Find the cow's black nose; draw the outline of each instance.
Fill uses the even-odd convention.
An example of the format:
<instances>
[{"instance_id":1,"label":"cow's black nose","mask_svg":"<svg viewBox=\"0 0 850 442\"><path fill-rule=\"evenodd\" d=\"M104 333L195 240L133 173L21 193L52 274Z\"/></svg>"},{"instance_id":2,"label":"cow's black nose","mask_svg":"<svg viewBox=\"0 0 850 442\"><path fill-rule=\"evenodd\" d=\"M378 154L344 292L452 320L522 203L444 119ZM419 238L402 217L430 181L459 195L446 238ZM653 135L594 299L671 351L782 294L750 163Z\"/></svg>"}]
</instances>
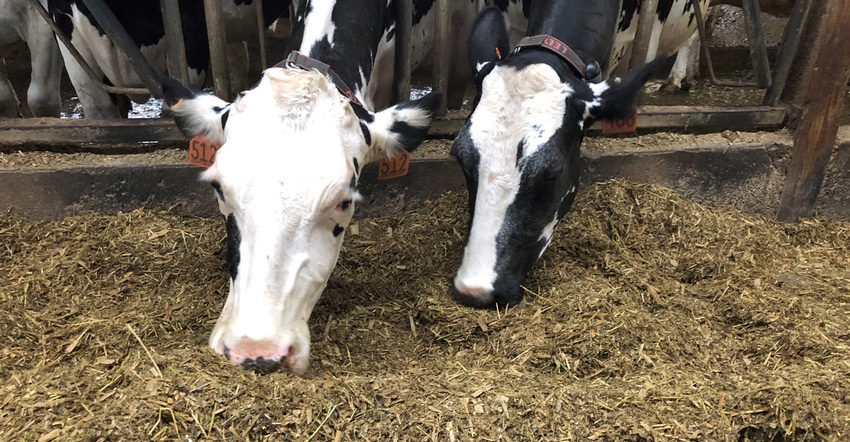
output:
<instances>
[{"instance_id":1,"label":"cow's black nose","mask_svg":"<svg viewBox=\"0 0 850 442\"><path fill-rule=\"evenodd\" d=\"M282 364L282 360L278 360L266 359L262 357L258 357L254 359L245 359L241 365L243 369L250 370L263 374L268 374L280 370Z\"/></svg>"}]
</instances>

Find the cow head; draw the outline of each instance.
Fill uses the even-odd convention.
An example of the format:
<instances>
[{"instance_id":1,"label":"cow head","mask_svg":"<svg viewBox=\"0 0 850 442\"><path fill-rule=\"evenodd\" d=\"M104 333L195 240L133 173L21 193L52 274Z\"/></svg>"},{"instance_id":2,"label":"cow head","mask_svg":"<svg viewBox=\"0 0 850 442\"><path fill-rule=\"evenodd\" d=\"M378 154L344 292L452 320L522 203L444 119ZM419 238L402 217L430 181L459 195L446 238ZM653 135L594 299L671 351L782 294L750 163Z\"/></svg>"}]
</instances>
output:
<instances>
[{"instance_id":1,"label":"cow head","mask_svg":"<svg viewBox=\"0 0 850 442\"><path fill-rule=\"evenodd\" d=\"M491 307L518 304L523 298L522 281L548 245L559 221L571 206L579 183L580 146L586 129L597 119L614 119L630 114L635 96L655 65L595 85L583 81L558 57L543 50L508 52L505 21L497 9L489 8L479 14L471 32L468 46L471 65L475 71L478 93L473 111L452 146L452 153L460 164L466 179L469 198L470 222L462 262L453 282L453 297L463 304L478 307Z\"/></svg>"},{"instance_id":2,"label":"cow head","mask_svg":"<svg viewBox=\"0 0 850 442\"><path fill-rule=\"evenodd\" d=\"M303 375L308 365L310 346L308 320L336 262L358 195L355 188L363 165L380 158L393 156L399 147L414 148L426 136L439 96L433 94L374 114L347 100L319 71L290 68L270 68L255 88L242 94L231 104L210 95L190 91L171 79L163 80L166 100L174 112L177 124L187 137L202 134L221 145L213 165L202 174L202 179L213 185L219 208L226 219L227 243L227 265L231 279L228 296L208 344L234 364L260 371L284 370Z\"/></svg>"}]
</instances>

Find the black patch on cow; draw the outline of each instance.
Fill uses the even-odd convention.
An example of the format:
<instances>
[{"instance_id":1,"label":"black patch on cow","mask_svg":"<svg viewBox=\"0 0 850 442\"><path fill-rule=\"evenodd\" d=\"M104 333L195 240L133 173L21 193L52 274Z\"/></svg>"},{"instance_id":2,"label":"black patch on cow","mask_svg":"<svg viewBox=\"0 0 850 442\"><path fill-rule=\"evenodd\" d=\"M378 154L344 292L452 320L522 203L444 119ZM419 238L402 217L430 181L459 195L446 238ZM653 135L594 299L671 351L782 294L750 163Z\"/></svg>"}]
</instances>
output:
<instances>
[{"instance_id":1,"label":"black patch on cow","mask_svg":"<svg viewBox=\"0 0 850 442\"><path fill-rule=\"evenodd\" d=\"M217 181L211 181L210 183L218 195L218 197L222 200L220 201L225 201L225 198L222 191L220 183Z\"/></svg>"},{"instance_id":2,"label":"black patch on cow","mask_svg":"<svg viewBox=\"0 0 850 442\"><path fill-rule=\"evenodd\" d=\"M235 216L231 213L226 220L227 244L226 261L228 272L232 280L235 280L237 274L238 266L240 262L240 255L239 248L241 240L241 235Z\"/></svg>"},{"instance_id":3,"label":"black patch on cow","mask_svg":"<svg viewBox=\"0 0 850 442\"><path fill-rule=\"evenodd\" d=\"M351 198L346 200L344 200L340 205L341 210L344 210L342 211L348 210L352 202Z\"/></svg>"},{"instance_id":4,"label":"black patch on cow","mask_svg":"<svg viewBox=\"0 0 850 442\"><path fill-rule=\"evenodd\" d=\"M229 106L221 115L221 126L223 130L229 117L229 113L230 111Z\"/></svg>"},{"instance_id":5,"label":"black patch on cow","mask_svg":"<svg viewBox=\"0 0 850 442\"><path fill-rule=\"evenodd\" d=\"M160 6L157 2L133 2L121 0L105 0L106 4L112 11L137 47L154 46L164 41L164 28ZM188 67L199 72L204 72L209 62L208 41L202 1L180 1L179 5ZM70 38L73 30L72 13L72 4L76 6L101 36L105 35L103 28L93 17L91 13L83 2L72 0L48 0L48 9L63 34Z\"/></svg>"},{"instance_id":6,"label":"black patch on cow","mask_svg":"<svg viewBox=\"0 0 850 442\"><path fill-rule=\"evenodd\" d=\"M336 224L333 230L333 234L336 238L337 237L346 229L338 224Z\"/></svg>"},{"instance_id":7,"label":"black patch on cow","mask_svg":"<svg viewBox=\"0 0 850 442\"><path fill-rule=\"evenodd\" d=\"M360 170L360 168L358 160L356 157L352 157L353 163L355 170L355 174L359 174ZM353 180L356 178L352 177L352 181Z\"/></svg>"},{"instance_id":8,"label":"black patch on cow","mask_svg":"<svg viewBox=\"0 0 850 442\"><path fill-rule=\"evenodd\" d=\"M438 92L432 92L419 99L402 103L396 106L396 110L417 109L427 112L429 124L422 126L415 126L403 121L394 121L388 130L396 134L397 141L405 148L409 151L418 146L427 135L430 128L430 124L442 99L442 94Z\"/></svg>"},{"instance_id":9,"label":"black patch on cow","mask_svg":"<svg viewBox=\"0 0 850 442\"><path fill-rule=\"evenodd\" d=\"M470 126L468 122L460 131L453 144L450 152L457 160L461 168L465 178L468 192L468 206L470 213L467 234L471 228L472 220L474 216L474 212L478 183L478 172L480 160L480 154L473 141L470 134Z\"/></svg>"},{"instance_id":10,"label":"black patch on cow","mask_svg":"<svg viewBox=\"0 0 850 442\"><path fill-rule=\"evenodd\" d=\"M362 121L368 123L373 123L375 119L374 114L373 114L362 106L356 104L352 102L350 104L353 111L358 118Z\"/></svg>"},{"instance_id":11,"label":"black patch on cow","mask_svg":"<svg viewBox=\"0 0 850 442\"><path fill-rule=\"evenodd\" d=\"M163 97L166 103L170 106L172 106L182 99L191 99L199 95L201 93L188 88L178 81L169 77L161 77L159 81L163 91Z\"/></svg>"},{"instance_id":12,"label":"black patch on cow","mask_svg":"<svg viewBox=\"0 0 850 442\"><path fill-rule=\"evenodd\" d=\"M658 17L661 23L665 23L671 12L673 4L676 0L659 0L656 11ZM686 5L685 8L687 8L687 4L690 1L685 1Z\"/></svg>"},{"instance_id":13,"label":"black patch on cow","mask_svg":"<svg viewBox=\"0 0 850 442\"><path fill-rule=\"evenodd\" d=\"M517 167L519 167L519 164L523 156L524 150L524 142L520 141L517 146L516 163Z\"/></svg>"},{"instance_id":14,"label":"black patch on cow","mask_svg":"<svg viewBox=\"0 0 850 442\"><path fill-rule=\"evenodd\" d=\"M366 124L361 121L360 121L359 125L364 136L364 139L367 146L371 146L371 134Z\"/></svg>"}]
</instances>

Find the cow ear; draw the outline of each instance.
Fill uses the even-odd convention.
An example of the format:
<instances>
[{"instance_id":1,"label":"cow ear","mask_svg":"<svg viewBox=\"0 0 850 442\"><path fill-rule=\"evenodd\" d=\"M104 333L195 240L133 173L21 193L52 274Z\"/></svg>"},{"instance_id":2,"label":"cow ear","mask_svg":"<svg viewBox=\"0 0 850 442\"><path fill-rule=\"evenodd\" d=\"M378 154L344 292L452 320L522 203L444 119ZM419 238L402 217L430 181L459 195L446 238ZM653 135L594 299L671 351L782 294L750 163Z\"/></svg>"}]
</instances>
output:
<instances>
[{"instance_id":1,"label":"cow ear","mask_svg":"<svg viewBox=\"0 0 850 442\"><path fill-rule=\"evenodd\" d=\"M357 112L368 148L364 156L366 164L382 158L389 158L394 157L397 149L402 148L412 152L426 137L433 121L442 98L442 94L438 92L432 92L418 99L398 104L377 113L371 113Z\"/></svg>"},{"instance_id":2,"label":"cow ear","mask_svg":"<svg viewBox=\"0 0 850 442\"><path fill-rule=\"evenodd\" d=\"M594 119L601 120L614 120L629 117L632 113L637 95L642 87L652 74L660 68L667 56L663 55L650 62L627 72L621 77L613 77L599 84L590 85L596 98L587 105L590 116Z\"/></svg>"},{"instance_id":3,"label":"cow ear","mask_svg":"<svg viewBox=\"0 0 850 442\"><path fill-rule=\"evenodd\" d=\"M225 140L224 133L224 126L230 110L230 104L210 94L204 93L187 88L177 81L164 76L160 81L162 86L165 103L173 114L176 123L183 134L190 138L199 135L205 136L217 144L224 144Z\"/></svg>"},{"instance_id":4,"label":"cow ear","mask_svg":"<svg viewBox=\"0 0 850 442\"><path fill-rule=\"evenodd\" d=\"M490 64L499 60L508 54L510 47L507 24L504 15L496 6L483 9L476 17L471 29L467 44L468 58L473 71L477 74Z\"/></svg>"}]
</instances>

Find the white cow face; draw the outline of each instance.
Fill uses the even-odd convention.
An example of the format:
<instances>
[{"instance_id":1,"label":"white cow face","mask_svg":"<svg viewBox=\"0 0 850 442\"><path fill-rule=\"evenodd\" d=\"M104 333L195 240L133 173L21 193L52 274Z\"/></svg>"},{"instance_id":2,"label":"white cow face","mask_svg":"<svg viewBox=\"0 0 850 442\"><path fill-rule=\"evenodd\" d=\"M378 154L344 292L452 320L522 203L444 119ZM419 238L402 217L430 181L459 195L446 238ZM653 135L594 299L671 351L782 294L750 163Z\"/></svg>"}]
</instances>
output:
<instances>
[{"instance_id":1,"label":"white cow face","mask_svg":"<svg viewBox=\"0 0 850 442\"><path fill-rule=\"evenodd\" d=\"M355 189L361 166L380 157L391 155L400 146L415 147L426 134L437 99L433 96L400 105L377 114L353 107L322 74L315 71L274 68L267 70L260 84L230 104L208 95L198 95L166 81L164 85L179 126L188 135L203 133L222 144L213 166L201 176L214 187L221 212L225 215L228 240L227 262L231 280L227 301L210 337L210 346L236 365L261 371L285 370L301 375L307 370L310 350L309 318L337 260L345 230L351 220L358 195Z\"/></svg>"}]
</instances>

